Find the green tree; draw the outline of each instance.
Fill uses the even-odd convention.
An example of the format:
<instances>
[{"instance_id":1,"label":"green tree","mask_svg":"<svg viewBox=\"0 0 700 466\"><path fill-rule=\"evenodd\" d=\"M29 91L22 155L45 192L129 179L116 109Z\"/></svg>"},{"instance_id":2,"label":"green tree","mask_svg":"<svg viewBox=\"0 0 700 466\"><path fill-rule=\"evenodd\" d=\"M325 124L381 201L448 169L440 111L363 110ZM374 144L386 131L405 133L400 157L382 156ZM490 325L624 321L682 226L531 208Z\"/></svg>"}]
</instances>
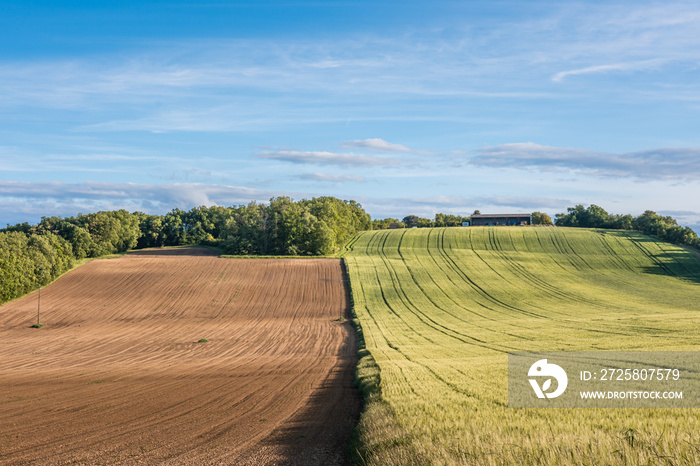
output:
<instances>
[{"instance_id":1,"label":"green tree","mask_svg":"<svg viewBox=\"0 0 700 466\"><path fill-rule=\"evenodd\" d=\"M358 232L371 228L371 220L368 214L362 209L361 205L353 201L344 201L334 197L325 196L300 201L301 206L308 209L311 214L319 221L325 223L324 229L327 227L332 232L331 246L332 250L337 251Z\"/></svg>"},{"instance_id":2,"label":"green tree","mask_svg":"<svg viewBox=\"0 0 700 466\"><path fill-rule=\"evenodd\" d=\"M553 224L550 216L544 213L537 211L536 212L532 212L531 216L533 225L551 225Z\"/></svg>"},{"instance_id":3,"label":"green tree","mask_svg":"<svg viewBox=\"0 0 700 466\"><path fill-rule=\"evenodd\" d=\"M463 222L468 221L470 217L465 217L457 215L439 213L435 213L435 218L433 224L436 227L446 227L461 226Z\"/></svg>"},{"instance_id":4,"label":"green tree","mask_svg":"<svg viewBox=\"0 0 700 466\"><path fill-rule=\"evenodd\" d=\"M403 218L402 221L406 227L407 228L412 228L415 226L417 227L421 219L418 216L414 215L408 215Z\"/></svg>"},{"instance_id":5,"label":"green tree","mask_svg":"<svg viewBox=\"0 0 700 466\"><path fill-rule=\"evenodd\" d=\"M399 220L395 218L386 218L384 219L375 219L371 221L372 229L377 230L389 229L392 224L396 224L398 228L405 228L405 224Z\"/></svg>"},{"instance_id":6,"label":"green tree","mask_svg":"<svg viewBox=\"0 0 700 466\"><path fill-rule=\"evenodd\" d=\"M160 247L164 245L165 241L165 236L163 230L164 217L156 215L149 215L142 213L138 213L140 234L136 248Z\"/></svg>"},{"instance_id":7,"label":"green tree","mask_svg":"<svg viewBox=\"0 0 700 466\"><path fill-rule=\"evenodd\" d=\"M213 233L215 229L215 225L211 218L208 207L200 206L183 213L181 216L183 226L184 240L184 244L201 244L210 242L214 240Z\"/></svg>"},{"instance_id":8,"label":"green tree","mask_svg":"<svg viewBox=\"0 0 700 466\"><path fill-rule=\"evenodd\" d=\"M345 201L332 197L321 197L296 202L287 196L271 198L268 205L252 203L228 209L223 215L226 219L222 228L220 236L224 249L229 253L238 254L307 255L329 254L338 250L359 231L371 228L371 219L358 203L351 201Z\"/></svg>"},{"instance_id":9,"label":"green tree","mask_svg":"<svg viewBox=\"0 0 700 466\"><path fill-rule=\"evenodd\" d=\"M629 230L633 230L633 225L634 217L628 213L624 215L610 215L609 222L610 228L616 229Z\"/></svg>"},{"instance_id":10,"label":"green tree","mask_svg":"<svg viewBox=\"0 0 700 466\"><path fill-rule=\"evenodd\" d=\"M71 245L64 239L47 231L42 234L27 234L20 231L0 232L0 302L4 302L21 296L39 287L47 284L73 266L73 259Z\"/></svg>"},{"instance_id":11,"label":"green tree","mask_svg":"<svg viewBox=\"0 0 700 466\"><path fill-rule=\"evenodd\" d=\"M662 216L648 209L638 217L633 217L629 214L621 215L611 215L599 206L592 205L585 209L581 204L574 207L569 207L566 214L562 213L557 214L555 222L558 226L589 227L599 228L628 229L640 231L648 235L655 236L663 240L695 247L700 247L700 240L695 232L689 227L682 227L670 216Z\"/></svg>"},{"instance_id":12,"label":"green tree","mask_svg":"<svg viewBox=\"0 0 700 466\"><path fill-rule=\"evenodd\" d=\"M163 245L172 246L176 246L186 244L186 237L184 229L182 217L185 213L177 208L165 215L162 224L162 230Z\"/></svg>"},{"instance_id":13,"label":"green tree","mask_svg":"<svg viewBox=\"0 0 700 466\"><path fill-rule=\"evenodd\" d=\"M269 213L265 205L259 204L253 201L246 206L240 206L232 210L230 215L221 231L221 237L224 249L231 254L265 254L268 250L268 226L267 221Z\"/></svg>"}]
</instances>

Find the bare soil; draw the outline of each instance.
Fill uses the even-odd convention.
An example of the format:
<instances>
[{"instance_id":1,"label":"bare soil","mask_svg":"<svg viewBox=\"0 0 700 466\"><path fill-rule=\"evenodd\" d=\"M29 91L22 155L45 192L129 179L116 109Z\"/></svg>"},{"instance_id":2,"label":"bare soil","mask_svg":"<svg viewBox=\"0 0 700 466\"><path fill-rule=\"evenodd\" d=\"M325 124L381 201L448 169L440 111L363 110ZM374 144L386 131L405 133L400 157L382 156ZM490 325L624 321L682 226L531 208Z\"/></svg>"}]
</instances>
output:
<instances>
[{"instance_id":1,"label":"bare soil","mask_svg":"<svg viewBox=\"0 0 700 466\"><path fill-rule=\"evenodd\" d=\"M37 293L0 307L0 464L343 464L347 444L360 409L359 397L352 387L357 341L348 320L348 296L339 259L220 259L204 248L144 250L116 259L95 260L67 274L41 291L41 321L46 326L36 330Z\"/></svg>"}]
</instances>

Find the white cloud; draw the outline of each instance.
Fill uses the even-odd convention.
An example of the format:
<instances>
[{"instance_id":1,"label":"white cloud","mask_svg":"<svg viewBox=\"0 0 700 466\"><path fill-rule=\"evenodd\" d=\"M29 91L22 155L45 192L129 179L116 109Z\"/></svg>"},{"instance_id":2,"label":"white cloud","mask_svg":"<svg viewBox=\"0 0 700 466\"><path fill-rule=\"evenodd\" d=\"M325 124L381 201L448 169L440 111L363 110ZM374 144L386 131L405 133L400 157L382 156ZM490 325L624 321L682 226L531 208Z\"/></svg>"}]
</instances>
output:
<instances>
[{"instance_id":1,"label":"white cloud","mask_svg":"<svg viewBox=\"0 0 700 466\"><path fill-rule=\"evenodd\" d=\"M276 151L263 152L256 155L258 158L280 160L300 164L342 165L347 166L374 166L391 165L399 163L399 159L393 158L370 156L361 154L345 153L338 153L323 151L298 151L278 150Z\"/></svg>"},{"instance_id":2,"label":"white cloud","mask_svg":"<svg viewBox=\"0 0 700 466\"><path fill-rule=\"evenodd\" d=\"M235 186L210 185L194 183L148 184L92 182L77 183L0 181L0 199L31 199L33 203L40 203L58 204L66 206L72 205L111 206L115 205L136 207L144 205L158 205L167 206L168 210L174 207L186 209L201 205L229 205L248 202L252 200L265 201L280 192ZM97 207L101 209L113 207Z\"/></svg>"},{"instance_id":3,"label":"white cloud","mask_svg":"<svg viewBox=\"0 0 700 466\"><path fill-rule=\"evenodd\" d=\"M572 148L562 148L529 143L513 143L481 148L475 151L476 155L470 157L468 162L476 166L544 171L568 171L588 175L609 177L632 178L643 180L700 180L700 148L695 147L683 148L660 148L622 154L594 151Z\"/></svg>"},{"instance_id":4,"label":"white cloud","mask_svg":"<svg viewBox=\"0 0 700 466\"><path fill-rule=\"evenodd\" d=\"M422 153L403 145L390 143L379 138L369 138L371 139L359 140L353 140L344 142L340 145L344 146L342 147L367 149L375 152L386 153Z\"/></svg>"},{"instance_id":5,"label":"white cloud","mask_svg":"<svg viewBox=\"0 0 700 466\"><path fill-rule=\"evenodd\" d=\"M438 208L451 208L460 206L465 207L473 206L480 209L484 207L494 208L500 211L504 208L531 209L544 208L560 208L571 205L571 201L567 199L562 199L533 196L495 196L473 197L448 196L423 197L425 198L415 197L406 199L407 205L429 205Z\"/></svg>"}]
</instances>

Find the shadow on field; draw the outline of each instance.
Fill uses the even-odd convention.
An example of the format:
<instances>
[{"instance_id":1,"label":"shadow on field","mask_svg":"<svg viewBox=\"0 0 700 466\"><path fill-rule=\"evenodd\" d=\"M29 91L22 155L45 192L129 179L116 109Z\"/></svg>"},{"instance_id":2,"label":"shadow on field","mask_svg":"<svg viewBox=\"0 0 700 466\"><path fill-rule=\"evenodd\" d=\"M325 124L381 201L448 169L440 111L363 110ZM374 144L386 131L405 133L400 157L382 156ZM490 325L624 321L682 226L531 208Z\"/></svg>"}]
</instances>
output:
<instances>
[{"instance_id":1,"label":"shadow on field","mask_svg":"<svg viewBox=\"0 0 700 466\"><path fill-rule=\"evenodd\" d=\"M650 274L671 276L696 283L700 283L700 253L678 246L681 249L657 253L648 256L656 265L649 267L644 267L643 271ZM619 235L624 236L630 241L638 245L647 253L649 249L642 245L646 243L659 242L660 240L641 234L638 234L633 236L628 233L620 233ZM606 234L613 234L617 232L606 232Z\"/></svg>"},{"instance_id":2,"label":"shadow on field","mask_svg":"<svg viewBox=\"0 0 700 466\"><path fill-rule=\"evenodd\" d=\"M355 427L359 421L362 405L360 393L354 385L354 377L357 364L358 340L356 332L352 324L350 292L347 274L343 269L343 277L346 305L343 325L347 331L347 338L339 352L338 362L318 388L309 397L308 403L258 444L264 457L266 450L275 452L274 458L263 459L254 455L243 460L242 464L260 464L320 466L349 465L349 447Z\"/></svg>"},{"instance_id":3,"label":"shadow on field","mask_svg":"<svg viewBox=\"0 0 700 466\"><path fill-rule=\"evenodd\" d=\"M665 262L655 266L644 268L644 272L652 274L672 276L677 278L695 283L700 283L700 259L694 256L689 252L674 252L656 255L655 257ZM665 261L672 261L670 263Z\"/></svg>"},{"instance_id":4,"label":"shadow on field","mask_svg":"<svg viewBox=\"0 0 700 466\"><path fill-rule=\"evenodd\" d=\"M321 385L310 397L307 405L281 426L274 430L260 445L274 447L280 455L273 463L284 465L348 465L348 449L353 432L359 418L361 407L360 395L353 385L354 374L357 361L355 356L343 356L336 367L328 375ZM352 343L351 347L343 348L343 354L356 353L356 345ZM352 326L347 322L342 325Z\"/></svg>"}]
</instances>

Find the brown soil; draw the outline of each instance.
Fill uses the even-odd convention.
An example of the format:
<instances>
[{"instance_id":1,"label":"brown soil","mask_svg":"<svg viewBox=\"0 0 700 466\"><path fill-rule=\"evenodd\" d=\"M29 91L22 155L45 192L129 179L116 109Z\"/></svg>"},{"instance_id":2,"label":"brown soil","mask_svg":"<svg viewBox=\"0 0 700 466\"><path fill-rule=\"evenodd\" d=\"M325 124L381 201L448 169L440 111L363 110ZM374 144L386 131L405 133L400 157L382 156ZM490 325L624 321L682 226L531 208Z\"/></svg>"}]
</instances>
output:
<instances>
[{"instance_id":1,"label":"brown soil","mask_svg":"<svg viewBox=\"0 0 700 466\"><path fill-rule=\"evenodd\" d=\"M41 329L29 328L36 321L37 293L0 307L0 464L281 464L340 464L359 411L359 398L352 386L356 349L355 337L348 321L348 297L339 260L325 259L221 259L204 249L189 248L139 251L117 259L96 260L69 273L41 291Z\"/></svg>"}]
</instances>

